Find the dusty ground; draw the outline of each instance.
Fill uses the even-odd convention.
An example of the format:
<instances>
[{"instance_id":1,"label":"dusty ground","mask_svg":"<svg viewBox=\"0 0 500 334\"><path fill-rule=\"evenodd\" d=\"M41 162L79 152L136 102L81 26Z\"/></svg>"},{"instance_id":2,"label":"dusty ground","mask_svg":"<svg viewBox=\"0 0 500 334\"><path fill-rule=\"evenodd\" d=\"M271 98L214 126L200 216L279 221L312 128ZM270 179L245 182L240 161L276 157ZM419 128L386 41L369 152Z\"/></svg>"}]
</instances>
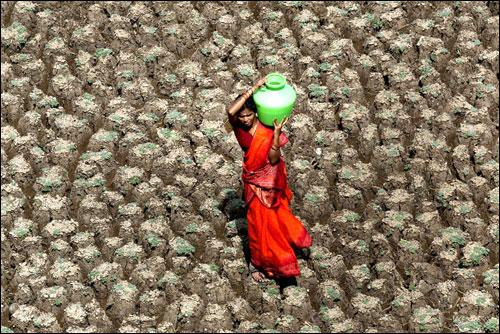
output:
<instances>
[{"instance_id":1,"label":"dusty ground","mask_svg":"<svg viewBox=\"0 0 500 334\"><path fill-rule=\"evenodd\" d=\"M273 2L22 2L6 1L1 3L1 175L2 179L1 248L1 314L2 332L191 332L379 332L396 331L429 332L498 332L498 204L498 55L498 2L309 2L295 1ZM296 281L256 283L248 276L245 215L241 194L241 151L232 133L224 134L225 106L260 77L274 70L283 73L299 94L293 117L284 130L291 140L284 152L293 198L292 209L313 236L312 258L299 260L302 274Z\"/></svg>"}]
</instances>

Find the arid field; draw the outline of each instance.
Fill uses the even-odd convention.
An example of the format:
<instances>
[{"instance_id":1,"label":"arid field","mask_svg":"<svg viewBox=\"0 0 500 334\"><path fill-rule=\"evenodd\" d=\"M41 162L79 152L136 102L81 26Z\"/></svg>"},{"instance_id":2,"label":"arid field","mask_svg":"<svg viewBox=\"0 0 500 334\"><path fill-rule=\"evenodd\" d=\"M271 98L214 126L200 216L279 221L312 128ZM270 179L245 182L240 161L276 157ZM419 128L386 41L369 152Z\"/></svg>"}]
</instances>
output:
<instances>
[{"instance_id":1,"label":"arid field","mask_svg":"<svg viewBox=\"0 0 500 334\"><path fill-rule=\"evenodd\" d=\"M465 2L376 1L366 2L290 1L236 2L1 1L1 332L323 332L499 332L499 1ZM282 149L293 195L291 209L314 238L310 259L298 257L302 275L294 281L255 282L249 274L246 210L242 196L242 151L233 133L225 133L226 106L266 73L282 72L298 94L293 116L283 130L291 141Z\"/></svg>"}]
</instances>

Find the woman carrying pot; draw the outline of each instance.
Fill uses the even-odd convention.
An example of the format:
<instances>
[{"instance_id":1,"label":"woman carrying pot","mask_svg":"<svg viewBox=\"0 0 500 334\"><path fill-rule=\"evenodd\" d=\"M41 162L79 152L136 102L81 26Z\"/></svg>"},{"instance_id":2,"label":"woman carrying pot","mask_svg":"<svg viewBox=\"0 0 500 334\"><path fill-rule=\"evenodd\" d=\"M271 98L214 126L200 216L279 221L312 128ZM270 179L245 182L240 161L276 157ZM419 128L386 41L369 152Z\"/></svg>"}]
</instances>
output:
<instances>
[{"instance_id":1,"label":"woman carrying pot","mask_svg":"<svg viewBox=\"0 0 500 334\"><path fill-rule=\"evenodd\" d=\"M309 247L313 244L311 237L303 225L290 211L289 205L293 195L287 183L287 175L284 160L279 149L288 142L288 138L282 132L282 128L288 120L288 116L278 123L274 119L274 128L261 123L256 116L257 109L252 96L256 89L265 84L267 78L263 77L256 82L252 88L237 97L227 108L228 120L225 127L229 131L233 129L237 140L244 152L243 167L244 198L247 206L248 236L250 252L250 270L254 279L259 282L266 278L279 278L300 276L300 270L293 247L308 257L310 253Z\"/></svg>"}]
</instances>

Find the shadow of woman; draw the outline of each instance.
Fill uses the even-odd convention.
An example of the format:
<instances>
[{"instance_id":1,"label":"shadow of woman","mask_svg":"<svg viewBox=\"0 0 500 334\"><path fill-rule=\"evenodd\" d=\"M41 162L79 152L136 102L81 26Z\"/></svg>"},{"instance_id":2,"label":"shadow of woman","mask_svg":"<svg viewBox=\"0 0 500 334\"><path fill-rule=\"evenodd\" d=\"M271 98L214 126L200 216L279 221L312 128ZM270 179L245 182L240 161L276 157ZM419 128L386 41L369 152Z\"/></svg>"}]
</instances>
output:
<instances>
[{"instance_id":1,"label":"shadow of woman","mask_svg":"<svg viewBox=\"0 0 500 334\"><path fill-rule=\"evenodd\" d=\"M246 217L248 208L244 200L237 195L235 190L231 191L227 192L222 204L224 212L230 221L234 221L236 230L238 235L242 241L242 245L246 263L248 269L251 257L248 239L248 222ZM280 288L280 293L282 293L284 288L292 285L297 287L297 282L296 277L276 277L278 278L273 278ZM302 254L299 250L295 250L296 255L301 259Z\"/></svg>"}]
</instances>

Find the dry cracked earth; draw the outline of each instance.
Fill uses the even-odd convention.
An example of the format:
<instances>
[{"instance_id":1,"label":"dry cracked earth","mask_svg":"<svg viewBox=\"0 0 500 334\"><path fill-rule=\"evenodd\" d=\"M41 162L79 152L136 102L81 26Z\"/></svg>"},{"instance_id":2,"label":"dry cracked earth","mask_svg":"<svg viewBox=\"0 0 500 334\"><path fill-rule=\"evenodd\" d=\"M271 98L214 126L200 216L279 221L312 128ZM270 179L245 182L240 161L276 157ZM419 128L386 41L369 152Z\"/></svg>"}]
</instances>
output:
<instances>
[{"instance_id":1,"label":"dry cracked earth","mask_svg":"<svg viewBox=\"0 0 500 334\"><path fill-rule=\"evenodd\" d=\"M1 1L1 332L398 332L499 332L499 263L499 164L498 110L499 104L499 2L418 2L414 1L328 2L324 1L228 2ZM283 151L294 196L291 207L314 238L310 259L298 258L302 275L295 280L254 282L249 275L245 212L241 180L242 152L233 134L224 132L225 106L259 78L274 70L283 73L299 95L291 121L283 129L291 141Z\"/></svg>"}]
</instances>

